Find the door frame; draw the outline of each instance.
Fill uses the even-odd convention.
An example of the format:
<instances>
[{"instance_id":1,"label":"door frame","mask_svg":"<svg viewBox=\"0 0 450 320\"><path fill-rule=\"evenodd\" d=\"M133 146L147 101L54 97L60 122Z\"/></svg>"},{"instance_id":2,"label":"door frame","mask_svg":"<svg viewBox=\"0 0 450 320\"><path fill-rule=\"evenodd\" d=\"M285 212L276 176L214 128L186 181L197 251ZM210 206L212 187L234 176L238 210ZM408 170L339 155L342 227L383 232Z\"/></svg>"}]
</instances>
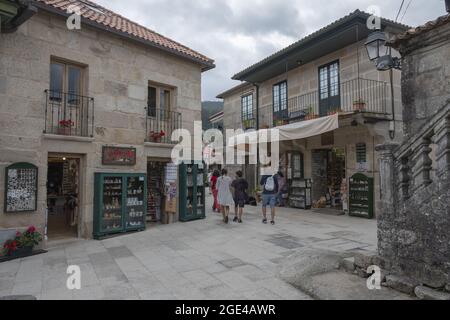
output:
<instances>
[{"instance_id":1,"label":"door frame","mask_svg":"<svg viewBox=\"0 0 450 320\"><path fill-rule=\"evenodd\" d=\"M329 67L332 65L337 63L338 75L338 80L337 84L338 88L338 95L333 97L334 98L339 99L339 106L335 106L337 107L341 107L341 78L340 61L341 60L337 59L336 60L329 62L318 67L318 98L319 106L318 104L319 112L319 116L326 116L328 112L329 110L330 112L330 96L331 82L330 71ZM322 101L321 96L321 69L324 69L322 68L327 68L327 79L328 93L326 111L325 113L321 112L322 111L321 102Z\"/></svg>"},{"instance_id":2,"label":"door frame","mask_svg":"<svg viewBox=\"0 0 450 320\"><path fill-rule=\"evenodd\" d=\"M61 158L65 157L68 159L74 159L78 160L78 167L79 173L78 184L79 182L78 191L78 208L77 231L76 238L81 238L82 232L82 228L84 219L84 215L85 195L84 196L85 188L86 174L85 170L86 164L85 154L62 153L58 153L50 152L47 155L47 169L46 182L48 181L48 158ZM46 183L46 200L45 221L45 238L48 239L48 217L47 198L48 192Z\"/></svg>"}]
</instances>

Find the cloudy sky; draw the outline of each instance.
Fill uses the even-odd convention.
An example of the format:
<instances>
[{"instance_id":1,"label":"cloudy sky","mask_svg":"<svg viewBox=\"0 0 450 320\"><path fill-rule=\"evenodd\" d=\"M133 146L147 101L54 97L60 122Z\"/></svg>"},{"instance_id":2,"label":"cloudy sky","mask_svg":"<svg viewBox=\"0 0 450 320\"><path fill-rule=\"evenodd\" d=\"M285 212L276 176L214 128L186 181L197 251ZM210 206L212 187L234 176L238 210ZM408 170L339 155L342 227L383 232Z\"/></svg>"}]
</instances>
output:
<instances>
[{"instance_id":1,"label":"cloudy sky","mask_svg":"<svg viewBox=\"0 0 450 320\"><path fill-rule=\"evenodd\" d=\"M180 42L208 56L216 61L216 68L203 74L203 100L215 100L215 95L239 83L230 79L234 74L324 26L357 9L365 10L372 5L377 5L381 11L381 16L394 20L403 0L250 0L92 0L172 39ZM439 16L445 14L444 0L404 0L404 7L397 20L412 26L422 24Z\"/></svg>"}]
</instances>

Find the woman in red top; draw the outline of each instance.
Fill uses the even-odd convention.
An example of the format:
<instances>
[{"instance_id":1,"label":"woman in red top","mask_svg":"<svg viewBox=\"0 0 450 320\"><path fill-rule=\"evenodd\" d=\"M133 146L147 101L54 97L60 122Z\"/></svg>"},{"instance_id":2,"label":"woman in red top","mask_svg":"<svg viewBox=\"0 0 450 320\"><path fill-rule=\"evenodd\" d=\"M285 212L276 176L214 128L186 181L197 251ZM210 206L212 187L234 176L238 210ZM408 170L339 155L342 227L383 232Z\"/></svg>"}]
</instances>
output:
<instances>
[{"instance_id":1,"label":"woman in red top","mask_svg":"<svg viewBox=\"0 0 450 320\"><path fill-rule=\"evenodd\" d=\"M217 180L219 176L220 178L220 172L217 170L215 170L211 178L210 184L212 193L214 198L213 211L216 212L220 212L220 207L218 203L218 197Z\"/></svg>"}]
</instances>

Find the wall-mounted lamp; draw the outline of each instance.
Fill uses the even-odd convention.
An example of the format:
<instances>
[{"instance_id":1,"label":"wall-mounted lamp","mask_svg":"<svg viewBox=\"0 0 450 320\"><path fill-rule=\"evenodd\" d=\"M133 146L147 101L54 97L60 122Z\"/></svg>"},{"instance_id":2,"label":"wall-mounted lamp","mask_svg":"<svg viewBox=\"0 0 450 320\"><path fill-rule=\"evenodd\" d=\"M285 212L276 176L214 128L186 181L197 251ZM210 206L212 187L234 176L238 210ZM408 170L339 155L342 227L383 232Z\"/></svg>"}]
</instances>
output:
<instances>
[{"instance_id":1,"label":"wall-mounted lamp","mask_svg":"<svg viewBox=\"0 0 450 320\"><path fill-rule=\"evenodd\" d=\"M368 54L370 60L375 62L378 70L381 71L387 71L393 69L401 69L401 59L396 57L392 57L391 52L392 51L390 47L386 46L386 36L384 32L378 30L370 34L365 44Z\"/></svg>"}]
</instances>

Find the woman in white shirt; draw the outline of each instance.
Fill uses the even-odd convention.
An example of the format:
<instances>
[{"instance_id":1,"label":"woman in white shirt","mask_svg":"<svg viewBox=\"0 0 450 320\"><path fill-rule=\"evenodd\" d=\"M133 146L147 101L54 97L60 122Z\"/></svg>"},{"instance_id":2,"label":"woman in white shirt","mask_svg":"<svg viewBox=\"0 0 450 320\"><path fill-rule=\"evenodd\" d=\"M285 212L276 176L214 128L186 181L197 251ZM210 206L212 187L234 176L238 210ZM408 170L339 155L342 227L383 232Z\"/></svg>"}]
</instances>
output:
<instances>
[{"instance_id":1,"label":"woman in white shirt","mask_svg":"<svg viewBox=\"0 0 450 320\"><path fill-rule=\"evenodd\" d=\"M227 175L228 173L226 169L222 169L222 176L218 178L217 182L218 196L218 200L221 210L223 217L223 221L228 224L228 218L229 212L231 207L234 206L234 202L232 193L231 189L232 179Z\"/></svg>"}]
</instances>

